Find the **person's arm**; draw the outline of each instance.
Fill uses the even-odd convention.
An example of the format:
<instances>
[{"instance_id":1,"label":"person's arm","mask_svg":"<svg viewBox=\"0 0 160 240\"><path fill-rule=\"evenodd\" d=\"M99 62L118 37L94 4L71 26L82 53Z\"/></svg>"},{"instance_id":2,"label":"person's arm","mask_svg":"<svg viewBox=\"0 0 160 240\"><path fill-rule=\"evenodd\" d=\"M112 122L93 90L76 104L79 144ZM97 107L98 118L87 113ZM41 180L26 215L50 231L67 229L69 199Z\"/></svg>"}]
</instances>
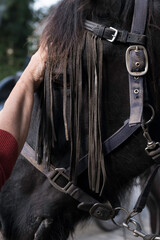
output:
<instances>
[{"instance_id":1,"label":"person's arm","mask_svg":"<svg viewBox=\"0 0 160 240\"><path fill-rule=\"evenodd\" d=\"M4 107L0 113L0 129L4 130L9 133L17 140L18 146L18 154L19 154L23 146L27 136L30 123L31 116L33 104L34 92L43 80L45 68L45 64L47 55L47 52L40 47L40 48L32 57L30 62L17 83L13 89L5 103Z\"/></svg>"}]
</instances>

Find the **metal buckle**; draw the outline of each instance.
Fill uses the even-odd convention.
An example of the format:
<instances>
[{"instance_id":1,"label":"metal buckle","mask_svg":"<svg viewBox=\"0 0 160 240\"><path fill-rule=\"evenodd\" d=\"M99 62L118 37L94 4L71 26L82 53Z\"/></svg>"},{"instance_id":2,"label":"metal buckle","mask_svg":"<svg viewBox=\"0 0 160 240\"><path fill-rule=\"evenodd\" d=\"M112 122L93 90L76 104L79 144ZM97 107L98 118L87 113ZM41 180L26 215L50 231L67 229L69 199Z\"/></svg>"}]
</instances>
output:
<instances>
[{"instance_id":1,"label":"metal buckle","mask_svg":"<svg viewBox=\"0 0 160 240\"><path fill-rule=\"evenodd\" d=\"M146 74L148 70L148 58L147 51L144 46L140 45L132 45L134 46L130 46L126 51L126 64L127 70L131 76L138 77L142 76ZM133 72L130 70L129 61L130 55L130 51L132 51L133 50L137 51L139 50L143 50L145 58L145 70L140 72Z\"/></svg>"},{"instance_id":2,"label":"metal buckle","mask_svg":"<svg viewBox=\"0 0 160 240\"><path fill-rule=\"evenodd\" d=\"M150 156L154 154L151 152L157 150L160 146L160 142L155 142L153 141L148 143L146 148L145 149L146 153Z\"/></svg>"},{"instance_id":3,"label":"metal buckle","mask_svg":"<svg viewBox=\"0 0 160 240\"><path fill-rule=\"evenodd\" d=\"M112 42L114 42L118 34L118 30L112 27L109 28L114 31L115 31L113 35L112 33L112 39L107 39L107 41Z\"/></svg>"},{"instance_id":4,"label":"metal buckle","mask_svg":"<svg viewBox=\"0 0 160 240\"><path fill-rule=\"evenodd\" d=\"M123 223L123 227L127 228L129 231L133 232L133 235L136 237L142 237L142 238L146 237L147 233L146 235L142 230L141 226L135 219L131 218L130 218L128 222L129 223ZM133 226L128 225L131 223Z\"/></svg>"},{"instance_id":5,"label":"metal buckle","mask_svg":"<svg viewBox=\"0 0 160 240\"><path fill-rule=\"evenodd\" d=\"M62 168L55 168L54 170L50 172L47 176L51 184L58 190L64 193L70 193L71 196L72 194L72 189L75 190L73 183L69 181L66 175L65 174L66 169ZM65 181L66 181L68 182L64 184L66 185L62 187L55 181L57 181L59 177L61 177L65 179Z\"/></svg>"}]
</instances>

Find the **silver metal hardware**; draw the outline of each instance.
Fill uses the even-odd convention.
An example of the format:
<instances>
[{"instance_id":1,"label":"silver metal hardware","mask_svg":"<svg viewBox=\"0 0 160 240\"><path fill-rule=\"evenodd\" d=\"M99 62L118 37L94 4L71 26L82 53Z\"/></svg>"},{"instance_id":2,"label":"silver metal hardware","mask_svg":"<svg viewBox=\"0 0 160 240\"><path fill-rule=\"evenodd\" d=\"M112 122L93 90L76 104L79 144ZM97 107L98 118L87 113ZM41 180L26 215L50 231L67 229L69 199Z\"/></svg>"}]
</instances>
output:
<instances>
[{"instance_id":1,"label":"silver metal hardware","mask_svg":"<svg viewBox=\"0 0 160 240\"><path fill-rule=\"evenodd\" d=\"M107 39L107 41L112 42L114 42L118 34L118 30L112 27L109 28L114 31L115 31L113 35L112 33L112 39Z\"/></svg>"},{"instance_id":2,"label":"silver metal hardware","mask_svg":"<svg viewBox=\"0 0 160 240\"><path fill-rule=\"evenodd\" d=\"M129 213L125 208L121 207L118 207L113 210L118 211L122 211L126 216L127 214L127 219L129 214ZM123 221L120 222L122 223L119 223L115 221L114 217L111 219L113 223L117 226L122 228L123 226ZM125 218L124 219L125 221Z\"/></svg>"},{"instance_id":3,"label":"silver metal hardware","mask_svg":"<svg viewBox=\"0 0 160 240\"><path fill-rule=\"evenodd\" d=\"M152 113L151 118L147 121L143 123L143 124L147 125L152 122L155 116L155 112L153 107L149 104L145 104L145 107L149 107L150 108Z\"/></svg>"},{"instance_id":4,"label":"silver metal hardware","mask_svg":"<svg viewBox=\"0 0 160 240\"><path fill-rule=\"evenodd\" d=\"M135 52L139 52L138 46L136 46Z\"/></svg>"},{"instance_id":5,"label":"silver metal hardware","mask_svg":"<svg viewBox=\"0 0 160 240\"><path fill-rule=\"evenodd\" d=\"M160 142L156 142L152 141L153 142L148 142L147 147L146 146L145 150L148 155L150 155L150 152L153 150L155 150L159 148L160 146Z\"/></svg>"},{"instance_id":6,"label":"silver metal hardware","mask_svg":"<svg viewBox=\"0 0 160 240\"><path fill-rule=\"evenodd\" d=\"M136 62L135 64L138 68L140 66L140 62Z\"/></svg>"},{"instance_id":7,"label":"silver metal hardware","mask_svg":"<svg viewBox=\"0 0 160 240\"><path fill-rule=\"evenodd\" d=\"M132 232L135 237L140 237L144 239L148 234L144 233L142 230L141 226L133 217L137 215L138 213L133 210L129 213L125 208L121 207L118 207L114 209L115 211L118 210L123 211L126 215L127 213L127 216L122 223L123 224L120 224L114 221L114 218L112 218L113 223L119 227L123 227L130 231L131 232ZM154 237L153 235L153 240L160 240L160 237Z\"/></svg>"},{"instance_id":8,"label":"silver metal hardware","mask_svg":"<svg viewBox=\"0 0 160 240\"><path fill-rule=\"evenodd\" d=\"M131 46L126 50L126 65L128 73L132 76L137 77L142 76L146 74L148 70L148 56L147 51L144 46L139 45L133 46L135 45ZM143 50L145 59L145 67L144 71L136 72L132 72L130 69L130 52L133 51L134 49L134 51Z\"/></svg>"},{"instance_id":9,"label":"silver metal hardware","mask_svg":"<svg viewBox=\"0 0 160 240\"><path fill-rule=\"evenodd\" d=\"M152 113L151 118L147 121L145 122L144 120L141 126L143 131L143 135L147 141L147 147L145 149L146 152L150 157L152 150L155 150L159 148L160 146L160 142L157 142L153 141L149 133L148 125L152 122L155 116L155 112L153 107L149 104L145 105L150 108Z\"/></svg>"},{"instance_id":10,"label":"silver metal hardware","mask_svg":"<svg viewBox=\"0 0 160 240\"><path fill-rule=\"evenodd\" d=\"M145 150L148 155L150 155L150 152L158 147L159 147L160 143L156 142L153 141L149 133L148 126L145 122L145 125L143 122L142 127L143 131L143 135L147 141L147 148L146 146Z\"/></svg>"},{"instance_id":11,"label":"silver metal hardware","mask_svg":"<svg viewBox=\"0 0 160 240\"><path fill-rule=\"evenodd\" d=\"M127 223L123 223L123 227L124 227L130 231L132 232L135 237L140 237L144 239L148 234L144 233L142 230L141 226L135 219L131 218L130 217L128 224ZM160 240L160 237L154 237L154 235L152 239L155 240ZM131 225L132 223L132 227Z\"/></svg>"},{"instance_id":12,"label":"silver metal hardware","mask_svg":"<svg viewBox=\"0 0 160 240\"><path fill-rule=\"evenodd\" d=\"M128 215L125 222L128 224L130 219L134 219L133 218L138 215L138 212L135 212L135 210L132 210Z\"/></svg>"},{"instance_id":13,"label":"silver metal hardware","mask_svg":"<svg viewBox=\"0 0 160 240\"><path fill-rule=\"evenodd\" d=\"M135 237L140 237L144 238L147 234L145 234L142 230L141 226L135 219L131 218L130 218L128 223L123 223L123 227L127 228L128 230L132 232Z\"/></svg>"},{"instance_id":14,"label":"silver metal hardware","mask_svg":"<svg viewBox=\"0 0 160 240\"><path fill-rule=\"evenodd\" d=\"M135 89L134 92L134 94L138 94L139 93L139 89Z\"/></svg>"}]
</instances>

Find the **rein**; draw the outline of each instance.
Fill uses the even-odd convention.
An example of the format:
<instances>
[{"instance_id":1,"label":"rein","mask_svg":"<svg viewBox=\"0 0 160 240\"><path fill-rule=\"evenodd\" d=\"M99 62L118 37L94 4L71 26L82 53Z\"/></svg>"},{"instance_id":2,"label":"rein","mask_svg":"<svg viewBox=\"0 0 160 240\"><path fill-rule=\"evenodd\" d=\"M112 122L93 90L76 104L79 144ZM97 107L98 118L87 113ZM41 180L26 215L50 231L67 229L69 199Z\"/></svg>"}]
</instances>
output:
<instances>
[{"instance_id":1,"label":"rein","mask_svg":"<svg viewBox=\"0 0 160 240\"><path fill-rule=\"evenodd\" d=\"M78 209L89 212L91 216L104 220L112 219L115 224L114 219L115 213L120 210L126 212L127 217L121 227L124 227L133 232L134 236L139 236L146 240L160 239L160 237L156 235L148 235L142 232L141 226L133 217L142 211L145 206L152 183L160 166L160 143L152 140L150 136L148 127L150 122L154 119L154 109L149 105L152 111L152 115L150 120L144 123L143 116L144 90L143 83L145 80L145 76L148 70L148 61L147 52L144 46L146 42L145 28L148 10L148 0L135 0L135 5L133 18L131 32L119 30L112 27L108 27L86 20L84 26L86 30L90 31L99 37L113 43L116 41L123 43L129 43L134 44L127 49L126 54L126 65L129 76L130 102L130 115L129 120L126 120L123 126L109 138L103 142L102 146L104 155L108 154L121 145L125 141L138 129L142 126L143 134L147 141L147 146L145 149L146 153L151 157L156 164L153 168L152 172L145 184L144 188L138 199L132 212L130 214L124 209L120 207L115 209L112 207L110 202L102 203L85 192L73 184L73 183L69 178L69 169L57 168L50 164L47 169L43 166L39 165L35 160L35 152L26 142L21 153L24 157L48 179L52 186L63 193L67 194L79 202ZM79 160L78 176L88 168L88 155L86 155ZM135 225L131 228L130 224Z\"/></svg>"}]
</instances>

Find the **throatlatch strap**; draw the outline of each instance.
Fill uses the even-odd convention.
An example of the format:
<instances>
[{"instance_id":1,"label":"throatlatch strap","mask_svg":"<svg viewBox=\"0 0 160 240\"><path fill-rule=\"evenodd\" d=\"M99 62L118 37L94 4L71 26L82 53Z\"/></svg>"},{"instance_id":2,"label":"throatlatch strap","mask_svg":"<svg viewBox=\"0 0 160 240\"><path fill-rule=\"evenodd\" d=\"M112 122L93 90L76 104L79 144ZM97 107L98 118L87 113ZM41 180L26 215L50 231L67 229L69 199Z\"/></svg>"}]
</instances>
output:
<instances>
[{"instance_id":1,"label":"throatlatch strap","mask_svg":"<svg viewBox=\"0 0 160 240\"><path fill-rule=\"evenodd\" d=\"M139 128L140 128L140 124L138 124L134 126L130 127L129 124L129 120L126 120L124 124L120 129L107 139L103 142L102 146L103 148L103 152L104 156L105 156L110 153L118 147L124 142ZM87 154L79 160L78 172L78 176L79 175L83 172L88 168L88 154ZM69 172L69 168L68 167L67 172Z\"/></svg>"},{"instance_id":2,"label":"throatlatch strap","mask_svg":"<svg viewBox=\"0 0 160 240\"><path fill-rule=\"evenodd\" d=\"M129 55L129 60L128 64L130 69L129 76L130 101L130 117L129 124L132 125L139 123L141 123L143 110L143 77L146 73L147 71L145 68L147 63L146 62L147 60L144 52L145 50L143 47L139 46L132 46L132 47L128 53ZM134 14L133 17L131 32L133 33L140 34L144 34L145 30L147 17L148 7L148 0L135 0Z\"/></svg>"}]
</instances>

